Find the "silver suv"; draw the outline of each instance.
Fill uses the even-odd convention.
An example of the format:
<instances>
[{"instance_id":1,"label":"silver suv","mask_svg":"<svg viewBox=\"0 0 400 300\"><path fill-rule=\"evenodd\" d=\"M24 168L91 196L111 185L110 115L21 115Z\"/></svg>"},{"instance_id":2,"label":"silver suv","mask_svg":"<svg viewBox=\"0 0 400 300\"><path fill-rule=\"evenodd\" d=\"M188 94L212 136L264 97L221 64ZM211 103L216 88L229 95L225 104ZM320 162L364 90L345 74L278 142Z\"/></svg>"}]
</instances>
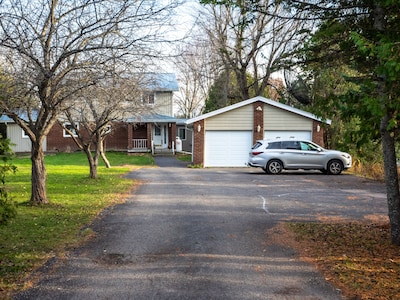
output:
<instances>
[{"instance_id":1,"label":"silver suv","mask_svg":"<svg viewBox=\"0 0 400 300\"><path fill-rule=\"evenodd\" d=\"M309 170L314 169L319 170L326 174L340 175L342 171L352 167L352 159L349 153L332 150L327 150L316 144L310 141L289 139L290 140L259 140L251 149L249 156L248 165L252 167L261 167L266 173L273 174L278 174L284 169L300 169Z\"/></svg>"}]
</instances>

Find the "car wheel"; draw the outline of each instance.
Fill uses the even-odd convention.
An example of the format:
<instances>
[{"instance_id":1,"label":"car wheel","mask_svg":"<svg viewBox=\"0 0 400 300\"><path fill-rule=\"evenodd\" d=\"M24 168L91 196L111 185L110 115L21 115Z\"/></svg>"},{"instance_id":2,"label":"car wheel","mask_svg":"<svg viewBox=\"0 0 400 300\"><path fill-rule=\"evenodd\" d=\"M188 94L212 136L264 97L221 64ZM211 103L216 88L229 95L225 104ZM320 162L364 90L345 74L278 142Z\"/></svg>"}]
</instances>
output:
<instances>
[{"instance_id":1,"label":"car wheel","mask_svg":"<svg viewBox=\"0 0 400 300\"><path fill-rule=\"evenodd\" d=\"M343 163L341 161L337 160L331 160L333 161L329 161L327 167L327 172L328 174L337 175L341 174L341 173L343 170Z\"/></svg>"},{"instance_id":2,"label":"car wheel","mask_svg":"<svg viewBox=\"0 0 400 300\"><path fill-rule=\"evenodd\" d=\"M273 160L269 161L266 168L266 172L270 174L277 174L281 173L282 169L283 169L283 165L281 161L277 160Z\"/></svg>"}]
</instances>

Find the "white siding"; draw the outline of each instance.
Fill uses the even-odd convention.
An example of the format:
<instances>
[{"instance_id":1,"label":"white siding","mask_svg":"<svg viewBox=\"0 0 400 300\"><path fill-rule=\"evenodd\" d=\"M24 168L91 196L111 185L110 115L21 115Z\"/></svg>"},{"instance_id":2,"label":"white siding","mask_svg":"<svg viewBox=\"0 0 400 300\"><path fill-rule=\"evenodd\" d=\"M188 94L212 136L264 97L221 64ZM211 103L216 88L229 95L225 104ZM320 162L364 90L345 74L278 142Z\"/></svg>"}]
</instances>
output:
<instances>
[{"instance_id":1,"label":"white siding","mask_svg":"<svg viewBox=\"0 0 400 300\"><path fill-rule=\"evenodd\" d=\"M290 131L265 131L264 134L264 139L283 139L294 138L298 139L311 140L312 138L311 131L304 131L292 130Z\"/></svg>"},{"instance_id":2,"label":"white siding","mask_svg":"<svg viewBox=\"0 0 400 300\"><path fill-rule=\"evenodd\" d=\"M253 109L252 105L246 105L246 106L212 117L205 119L205 126L206 130L252 130L253 126Z\"/></svg>"},{"instance_id":3,"label":"white siding","mask_svg":"<svg viewBox=\"0 0 400 300\"><path fill-rule=\"evenodd\" d=\"M313 121L307 118L285 110L268 105L264 105L264 129L267 130L290 131L292 130L305 131L312 131L312 127Z\"/></svg>"},{"instance_id":4,"label":"white siding","mask_svg":"<svg viewBox=\"0 0 400 300\"><path fill-rule=\"evenodd\" d=\"M20 152L30 152L31 150L31 142L29 138L25 136L24 138L23 133L23 131L18 125L14 124L10 123L12 124L7 124L7 135L8 139L10 139L13 145L11 147L13 151L17 153ZM43 144L43 150L45 151L47 150L46 143L46 138Z\"/></svg>"},{"instance_id":5,"label":"white siding","mask_svg":"<svg viewBox=\"0 0 400 300\"><path fill-rule=\"evenodd\" d=\"M173 101L172 96L173 98L173 93L171 92L157 92L155 95L155 107L154 109L156 113L163 115L169 116L173 117Z\"/></svg>"}]
</instances>

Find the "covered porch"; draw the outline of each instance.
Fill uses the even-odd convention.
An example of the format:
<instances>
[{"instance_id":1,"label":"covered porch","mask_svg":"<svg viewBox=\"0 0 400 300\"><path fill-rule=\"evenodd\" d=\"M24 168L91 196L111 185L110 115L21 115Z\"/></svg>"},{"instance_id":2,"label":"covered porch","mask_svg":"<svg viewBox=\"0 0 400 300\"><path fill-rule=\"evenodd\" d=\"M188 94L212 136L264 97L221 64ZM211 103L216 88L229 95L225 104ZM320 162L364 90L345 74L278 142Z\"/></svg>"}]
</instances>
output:
<instances>
[{"instance_id":1,"label":"covered porch","mask_svg":"<svg viewBox=\"0 0 400 300\"><path fill-rule=\"evenodd\" d=\"M175 139L177 134L176 123L179 119L157 114L155 114L147 117L135 118L130 119L128 123L128 153L135 153L152 152L153 154L160 153L175 153L176 147Z\"/></svg>"}]
</instances>

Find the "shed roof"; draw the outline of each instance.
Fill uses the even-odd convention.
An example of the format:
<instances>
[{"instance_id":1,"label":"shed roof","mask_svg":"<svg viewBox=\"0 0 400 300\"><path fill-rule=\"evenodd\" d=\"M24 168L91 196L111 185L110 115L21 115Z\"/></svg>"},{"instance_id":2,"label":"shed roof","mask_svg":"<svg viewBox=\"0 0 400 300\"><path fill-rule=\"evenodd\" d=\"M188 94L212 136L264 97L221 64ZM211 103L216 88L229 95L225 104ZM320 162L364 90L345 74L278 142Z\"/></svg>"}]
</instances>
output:
<instances>
[{"instance_id":1,"label":"shed roof","mask_svg":"<svg viewBox=\"0 0 400 300\"><path fill-rule=\"evenodd\" d=\"M258 96L253 98L246 100L240 102L220 109L192 118L186 121L186 124L191 124L195 122L215 116L236 109L253 103L259 101L272 106L279 108L298 115L325 123L329 125L331 124L331 119L324 119L320 118L313 114L278 102L261 96Z\"/></svg>"}]
</instances>

